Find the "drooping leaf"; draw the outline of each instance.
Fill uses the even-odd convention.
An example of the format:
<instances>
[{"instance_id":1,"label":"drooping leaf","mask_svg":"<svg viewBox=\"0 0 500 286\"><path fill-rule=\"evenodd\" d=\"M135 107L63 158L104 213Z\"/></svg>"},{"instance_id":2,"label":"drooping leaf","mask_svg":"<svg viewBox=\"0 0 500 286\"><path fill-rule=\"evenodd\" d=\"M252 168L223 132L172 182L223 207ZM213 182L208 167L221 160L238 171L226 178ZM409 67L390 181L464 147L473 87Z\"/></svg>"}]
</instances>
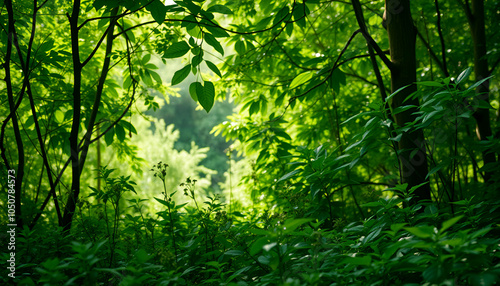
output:
<instances>
[{"instance_id":1,"label":"drooping leaf","mask_svg":"<svg viewBox=\"0 0 500 286\"><path fill-rule=\"evenodd\" d=\"M207 65L210 69L211 70L217 75L222 78L222 75L220 71L216 65L209 61L205 61Z\"/></svg>"},{"instance_id":2,"label":"drooping leaf","mask_svg":"<svg viewBox=\"0 0 500 286\"><path fill-rule=\"evenodd\" d=\"M117 139L122 142L125 140L125 131L123 127L119 124L116 124L114 129L115 131L116 136L117 134Z\"/></svg>"},{"instance_id":3,"label":"drooping leaf","mask_svg":"<svg viewBox=\"0 0 500 286\"><path fill-rule=\"evenodd\" d=\"M201 83L199 82L192 82L189 87L189 91L190 95L194 101L198 102L198 93L200 93L200 95L203 91L203 87Z\"/></svg>"},{"instance_id":4,"label":"drooping leaf","mask_svg":"<svg viewBox=\"0 0 500 286\"><path fill-rule=\"evenodd\" d=\"M206 33L204 34L204 38L207 44L208 44L211 46L222 55L224 55L224 50L222 46L219 42L219 41L215 39L215 38L212 34Z\"/></svg>"},{"instance_id":5,"label":"drooping leaf","mask_svg":"<svg viewBox=\"0 0 500 286\"><path fill-rule=\"evenodd\" d=\"M105 137L104 135L106 144L108 146L112 144L114 138L114 134L115 134L114 128L111 128L107 133L106 131Z\"/></svg>"},{"instance_id":6,"label":"drooping leaf","mask_svg":"<svg viewBox=\"0 0 500 286\"><path fill-rule=\"evenodd\" d=\"M209 82L210 81L205 81L202 89L201 94L197 87L196 91L198 97L198 101L200 104L205 110L208 113L211 109L213 107L215 94L215 89L213 83Z\"/></svg>"},{"instance_id":7,"label":"drooping leaf","mask_svg":"<svg viewBox=\"0 0 500 286\"><path fill-rule=\"evenodd\" d=\"M189 74L191 70L191 65L186 65L186 66L179 70L174 73L171 84L174 85L176 85L180 83L185 79L186 79Z\"/></svg>"},{"instance_id":8,"label":"drooping leaf","mask_svg":"<svg viewBox=\"0 0 500 286\"><path fill-rule=\"evenodd\" d=\"M149 11L150 11L153 18L158 24L162 24L164 21L166 16L167 8L160 0L155 0L145 7Z\"/></svg>"}]
</instances>

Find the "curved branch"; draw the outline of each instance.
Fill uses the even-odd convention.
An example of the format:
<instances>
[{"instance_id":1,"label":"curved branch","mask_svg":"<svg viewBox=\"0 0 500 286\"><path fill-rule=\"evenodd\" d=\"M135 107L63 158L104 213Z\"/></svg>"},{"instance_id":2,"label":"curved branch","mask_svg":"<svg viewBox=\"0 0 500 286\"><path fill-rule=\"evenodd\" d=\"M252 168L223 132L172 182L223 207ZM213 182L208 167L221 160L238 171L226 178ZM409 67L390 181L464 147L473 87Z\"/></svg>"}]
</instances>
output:
<instances>
[{"instance_id":1,"label":"curved branch","mask_svg":"<svg viewBox=\"0 0 500 286\"><path fill-rule=\"evenodd\" d=\"M359 0L352 0L352 4L358 24L359 27L369 46L375 50L378 56L391 71L394 67L394 64L392 62L385 54L372 37L368 32L366 26L364 18L362 9Z\"/></svg>"}]
</instances>

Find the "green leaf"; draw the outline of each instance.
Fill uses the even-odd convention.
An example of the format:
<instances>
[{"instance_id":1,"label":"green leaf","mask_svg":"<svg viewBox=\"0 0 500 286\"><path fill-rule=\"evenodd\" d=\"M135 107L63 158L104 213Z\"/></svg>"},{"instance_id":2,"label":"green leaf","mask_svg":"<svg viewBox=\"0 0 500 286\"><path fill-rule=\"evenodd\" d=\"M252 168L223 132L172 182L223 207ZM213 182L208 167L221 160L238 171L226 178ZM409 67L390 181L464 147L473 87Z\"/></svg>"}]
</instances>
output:
<instances>
[{"instance_id":1,"label":"green leaf","mask_svg":"<svg viewBox=\"0 0 500 286\"><path fill-rule=\"evenodd\" d=\"M243 273L251 269L254 266L247 266L245 267L241 269L240 269L232 274L226 281L226 283L227 283L231 281L238 276Z\"/></svg>"},{"instance_id":2,"label":"green leaf","mask_svg":"<svg viewBox=\"0 0 500 286\"><path fill-rule=\"evenodd\" d=\"M332 72L332 76L338 80L338 81L341 85L345 85L347 84L346 77L345 73L341 70L338 68L337 68Z\"/></svg>"},{"instance_id":3,"label":"green leaf","mask_svg":"<svg viewBox=\"0 0 500 286\"><path fill-rule=\"evenodd\" d=\"M210 22L205 20L200 23L204 24L204 28L210 32L214 37L228 37L230 36L224 29L219 26L213 21Z\"/></svg>"},{"instance_id":4,"label":"green leaf","mask_svg":"<svg viewBox=\"0 0 500 286\"><path fill-rule=\"evenodd\" d=\"M122 142L125 140L125 131L123 127L119 124L116 124L114 129L115 131L116 136L117 134L117 139Z\"/></svg>"},{"instance_id":5,"label":"green leaf","mask_svg":"<svg viewBox=\"0 0 500 286\"><path fill-rule=\"evenodd\" d=\"M260 106L259 101L254 101L250 106L249 110L249 114L250 116L259 112Z\"/></svg>"},{"instance_id":6,"label":"green leaf","mask_svg":"<svg viewBox=\"0 0 500 286\"><path fill-rule=\"evenodd\" d=\"M310 218L301 218L299 219L290 219L286 220L283 226L284 231L288 232L292 232L294 231L300 226L313 220Z\"/></svg>"},{"instance_id":7,"label":"green leaf","mask_svg":"<svg viewBox=\"0 0 500 286\"><path fill-rule=\"evenodd\" d=\"M55 113L55 118L58 123L62 123L64 120L64 113L60 110L56 110Z\"/></svg>"},{"instance_id":8,"label":"green leaf","mask_svg":"<svg viewBox=\"0 0 500 286\"><path fill-rule=\"evenodd\" d=\"M168 202L162 199L159 199L155 197L154 199L160 203L166 206L170 207L170 206Z\"/></svg>"},{"instance_id":9,"label":"green leaf","mask_svg":"<svg viewBox=\"0 0 500 286\"><path fill-rule=\"evenodd\" d=\"M200 39L203 37L203 33L199 26L195 26L191 29L187 30L187 33L191 36L195 38Z\"/></svg>"},{"instance_id":10,"label":"green leaf","mask_svg":"<svg viewBox=\"0 0 500 286\"><path fill-rule=\"evenodd\" d=\"M416 236L423 239L432 237L435 232L435 227L431 226L421 226L417 227L408 227L404 229Z\"/></svg>"},{"instance_id":11,"label":"green leaf","mask_svg":"<svg viewBox=\"0 0 500 286\"><path fill-rule=\"evenodd\" d=\"M182 69L175 72L172 79L172 86L176 85L180 83L187 78L187 77L190 73L191 69L191 65L186 65L186 66L182 68Z\"/></svg>"},{"instance_id":12,"label":"green leaf","mask_svg":"<svg viewBox=\"0 0 500 286\"><path fill-rule=\"evenodd\" d=\"M152 70L148 70L148 71L152 77L157 83L161 85L162 84L162 80L160 76L157 72Z\"/></svg>"},{"instance_id":13,"label":"green leaf","mask_svg":"<svg viewBox=\"0 0 500 286\"><path fill-rule=\"evenodd\" d=\"M243 254L244 254L244 252L240 250L229 250L225 252L224 255L233 256L239 256Z\"/></svg>"},{"instance_id":14,"label":"green leaf","mask_svg":"<svg viewBox=\"0 0 500 286\"><path fill-rule=\"evenodd\" d=\"M280 178L277 182L280 182L286 180L300 172L304 170L301 169L297 169L291 172L286 174Z\"/></svg>"},{"instance_id":15,"label":"green leaf","mask_svg":"<svg viewBox=\"0 0 500 286\"><path fill-rule=\"evenodd\" d=\"M224 50L219 41L215 39L215 38L212 34L206 33L204 34L204 38L207 44L208 44L211 46L222 55L224 55Z\"/></svg>"},{"instance_id":16,"label":"green leaf","mask_svg":"<svg viewBox=\"0 0 500 286\"><path fill-rule=\"evenodd\" d=\"M486 81L492 78L494 76L490 76L488 77L487 77L479 81L472 85L468 88L466 89L468 90L472 90L474 89L485 82Z\"/></svg>"},{"instance_id":17,"label":"green leaf","mask_svg":"<svg viewBox=\"0 0 500 286\"><path fill-rule=\"evenodd\" d=\"M444 84L439 82L433 81L423 81L415 83L418 85L433 87L442 87L443 85Z\"/></svg>"},{"instance_id":18,"label":"green leaf","mask_svg":"<svg viewBox=\"0 0 500 286\"><path fill-rule=\"evenodd\" d=\"M362 257L348 257L343 260L342 263L343 264L361 265L368 266L371 264L371 256L364 256Z\"/></svg>"},{"instance_id":19,"label":"green leaf","mask_svg":"<svg viewBox=\"0 0 500 286\"><path fill-rule=\"evenodd\" d=\"M308 81L312 78L315 73L316 72L311 71L307 71L296 76L292 81L289 87L289 89L293 89L302 84Z\"/></svg>"},{"instance_id":20,"label":"green leaf","mask_svg":"<svg viewBox=\"0 0 500 286\"><path fill-rule=\"evenodd\" d=\"M250 255L252 255L252 256L256 254L262 250L264 245L266 245L269 241L267 237L262 237L258 239L253 243L252 244L250 248ZM253 229L251 232L253 233Z\"/></svg>"},{"instance_id":21,"label":"green leaf","mask_svg":"<svg viewBox=\"0 0 500 286\"><path fill-rule=\"evenodd\" d=\"M200 93L200 95L203 91L203 87L201 83L199 82L192 82L189 87L189 91L190 95L194 101L198 102L198 93Z\"/></svg>"},{"instance_id":22,"label":"green leaf","mask_svg":"<svg viewBox=\"0 0 500 286\"><path fill-rule=\"evenodd\" d=\"M277 245L277 243L275 242L271 242L273 243L269 243L262 246L262 250L263 249L268 252L269 251Z\"/></svg>"},{"instance_id":23,"label":"green leaf","mask_svg":"<svg viewBox=\"0 0 500 286\"><path fill-rule=\"evenodd\" d=\"M245 42L241 40L240 40L236 41L236 42L234 47L237 53L241 55L245 54L246 50Z\"/></svg>"},{"instance_id":24,"label":"green leaf","mask_svg":"<svg viewBox=\"0 0 500 286\"><path fill-rule=\"evenodd\" d=\"M226 7L228 6L220 5L217 4L212 6L207 9L207 12L210 12L224 14L230 15L228 14L233 14L233 13L230 8Z\"/></svg>"},{"instance_id":25,"label":"green leaf","mask_svg":"<svg viewBox=\"0 0 500 286\"><path fill-rule=\"evenodd\" d=\"M151 54L147 53L149 54L147 54L141 59L141 63L144 65L145 65L149 62L151 58Z\"/></svg>"},{"instance_id":26,"label":"green leaf","mask_svg":"<svg viewBox=\"0 0 500 286\"><path fill-rule=\"evenodd\" d=\"M259 255L258 260L261 264L268 265L270 264L270 259L268 257L264 256L260 256Z\"/></svg>"},{"instance_id":27,"label":"green leaf","mask_svg":"<svg viewBox=\"0 0 500 286\"><path fill-rule=\"evenodd\" d=\"M306 3L296 3L295 8L293 11L293 17L298 26L302 28L305 28L306 24L306 17L308 13L309 15L309 10L305 4Z\"/></svg>"},{"instance_id":28,"label":"green leaf","mask_svg":"<svg viewBox=\"0 0 500 286\"><path fill-rule=\"evenodd\" d=\"M447 276L444 269L442 264L434 264L429 267L423 271L422 275L425 280L432 283L436 284L440 284L445 278Z\"/></svg>"},{"instance_id":29,"label":"green leaf","mask_svg":"<svg viewBox=\"0 0 500 286\"><path fill-rule=\"evenodd\" d=\"M220 71L216 65L209 61L205 61L210 70L211 70L217 75L222 78L222 75Z\"/></svg>"},{"instance_id":30,"label":"green leaf","mask_svg":"<svg viewBox=\"0 0 500 286\"><path fill-rule=\"evenodd\" d=\"M288 6L284 6L276 15L273 21L273 26L279 25L277 24L284 21L285 21L287 17L288 17L290 13L289 12L289 8Z\"/></svg>"},{"instance_id":31,"label":"green leaf","mask_svg":"<svg viewBox=\"0 0 500 286\"><path fill-rule=\"evenodd\" d=\"M153 18L158 24L162 24L164 22L166 15L167 9L165 5L159 0L155 0L145 7L149 11L150 11Z\"/></svg>"},{"instance_id":32,"label":"green leaf","mask_svg":"<svg viewBox=\"0 0 500 286\"><path fill-rule=\"evenodd\" d=\"M112 144L114 138L114 134L115 134L114 128L112 128L107 132L106 132L104 138L107 145L108 146Z\"/></svg>"},{"instance_id":33,"label":"green leaf","mask_svg":"<svg viewBox=\"0 0 500 286\"><path fill-rule=\"evenodd\" d=\"M448 220L444 222L443 223L441 229L439 231L440 235L441 234L446 230L455 224L462 218L463 218L463 215L462 215L455 217Z\"/></svg>"},{"instance_id":34,"label":"green leaf","mask_svg":"<svg viewBox=\"0 0 500 286\"><path fill-rule=\"evenodd\" d=\"M214 104L215 90L213 83L210 82L205 80L201 95L198 89L196 90L198 98L198 102L200 103L207 113L210 111Z\"/></svg>"},{"instance_id":35,"label":"green leaf","mask_svg":"<svg viewBox=\"0 0 500 286\"><path fill-rule=\"evenodd\" d=\"M491 272L484 272L476 274L471 274L469 280L472 283L469 285L473 285L488 286L495 285L498 281L498 274L496 274L493 269Z\"/></svg>"},{"instance_id":36,"label":"green leaf","mask_svg":"<svg viewBox=\"0 0 500 286\"><path fill-rule=\"evenodd\" d=\"M379 227L373 231L364 238L362 242L364 244L368 243L372 241L377 238L380 234L382 229L383 228Z\"/></svg>"},{"instance_id":37,"label":"green leaf","mask_svg":"<svg viewBox=\"0 0 500 286\"><path fill-rule=\"evenodd\" d=\"M152 86L153 84L153 82L150 73L149 74L148 70L140 70L140 73L139 73L143 82L148 86Z\"/></svg>"},{"instance_id":38,"label":"green leaf","mask_svg":"<svg viewBox=\"0 0 500 286\"><path fill-rule=\"evenodd\" d=\"M192 58L192 60L191 64L193 68L197 67L203 60L203 53L199 53L199 54Z\"/></svg>"},{"instance_id":39,"label":"green leaf","mask_svg":"<svg viewBox=\"0 0 500 286\"><path fill-rule=\"evenodd\" d=\"M409 109L413 108L417 108L417 106L415 105L406 105L404 106L400 106L394 109L393 111L393 115L395 115L399 113L401 113Z\"/></svg>"},{"instance_id":40,"label":"green leaf","mask_svg":"<svg viewBox=\"0 0 500 286\"><path fill-rule=\"evenodd\" d=\"M472 68L469 67L461 73L457 78L456 83L458 84L462 82L463 80L467 79L471 72L472 72Z\"/></svg>"},{"instance_id":41,"label":"green leaf","mask_svg":"<svg viewBox=\"0 0 500 286\"><path fill-rule=\"evenodd\" d=\"M181 26L186 28L186 30L190 30L197 26L198 21L194 15L188 15L182 19Z\"/></svg>"},{"instance_id":42,"label":"green leaf","mask_svg":"<svg viewBox=\"0 0 500 286\"><path fill-rule=\"evenodd\" d=\"M120 123L123 127L124 128L128 130L132 133L137 134L137 130L135 128L130 122L122 120L121 122L120 120Z\"/></svg>"},{"instance_id":43,"label":"green leaf","mask_svg":"<svg viewBox=\"0 0 500 286\"><path fill-rule=\"evenodd\" d=\"M166 58L177 58L183 56L190 51L190 47L186 41L181 41L183 42L177 42L173 44L166 49L164 54L163 57Z\"/></svg>"}]
</instances>

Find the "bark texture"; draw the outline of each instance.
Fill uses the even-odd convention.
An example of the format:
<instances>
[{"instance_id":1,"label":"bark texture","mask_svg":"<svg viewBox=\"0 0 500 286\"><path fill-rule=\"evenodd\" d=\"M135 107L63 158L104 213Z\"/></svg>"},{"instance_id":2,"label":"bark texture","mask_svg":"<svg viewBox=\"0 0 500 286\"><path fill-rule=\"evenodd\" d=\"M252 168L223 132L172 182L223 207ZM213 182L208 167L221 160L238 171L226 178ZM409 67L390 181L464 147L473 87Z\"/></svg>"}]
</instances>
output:
<instances>
[{"instance_id":1,"label":"bark texture","mask_svg":"<svg viewBox=\"0 0 500 286\"><path fill-rule=\"evenodd\" d=\"M389 38L391 59L393 65L391 68L391 85L392 93L403 87L409 86L393 97L391 105L393 109L403 105L412 105L419 106L419 99L413 99L405 100L408 96L418 90L415 84L416 80L416 32L411 15L410 4L409 0L386 0L385 5L385 22ZM412 203L431 199L430 187L426 178L428 171L428 166L424 141L424 135L422 130L411 130L403 134L398 144L401 169L401 181L408 184L408 188L427 183L415 190L413 197ZM399 113L395 115L396 126L401 127L415 120L416 116L411 114L417 110L413 108L403 112Z\"/></svg>"}]
</instances>

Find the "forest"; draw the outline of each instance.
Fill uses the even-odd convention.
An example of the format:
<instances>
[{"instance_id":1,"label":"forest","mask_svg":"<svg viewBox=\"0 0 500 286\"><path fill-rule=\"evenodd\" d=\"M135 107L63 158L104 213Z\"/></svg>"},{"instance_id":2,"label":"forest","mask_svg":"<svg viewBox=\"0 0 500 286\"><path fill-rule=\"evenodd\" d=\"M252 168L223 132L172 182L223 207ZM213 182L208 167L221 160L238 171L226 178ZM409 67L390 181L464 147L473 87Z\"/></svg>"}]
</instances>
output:
<instances>
[{"instance_id":1,"label":"forest","mask_svg":"<svg viewBox=\"0 0 500 286\"><path fill-rule=\"evenodd\" d=\"M0 247L0 285L436 285L499 285L500 277L500 2L479 0L427 1L394 0L374 1L352 0L0 0Z\"/></svg>"}]
</instances>

